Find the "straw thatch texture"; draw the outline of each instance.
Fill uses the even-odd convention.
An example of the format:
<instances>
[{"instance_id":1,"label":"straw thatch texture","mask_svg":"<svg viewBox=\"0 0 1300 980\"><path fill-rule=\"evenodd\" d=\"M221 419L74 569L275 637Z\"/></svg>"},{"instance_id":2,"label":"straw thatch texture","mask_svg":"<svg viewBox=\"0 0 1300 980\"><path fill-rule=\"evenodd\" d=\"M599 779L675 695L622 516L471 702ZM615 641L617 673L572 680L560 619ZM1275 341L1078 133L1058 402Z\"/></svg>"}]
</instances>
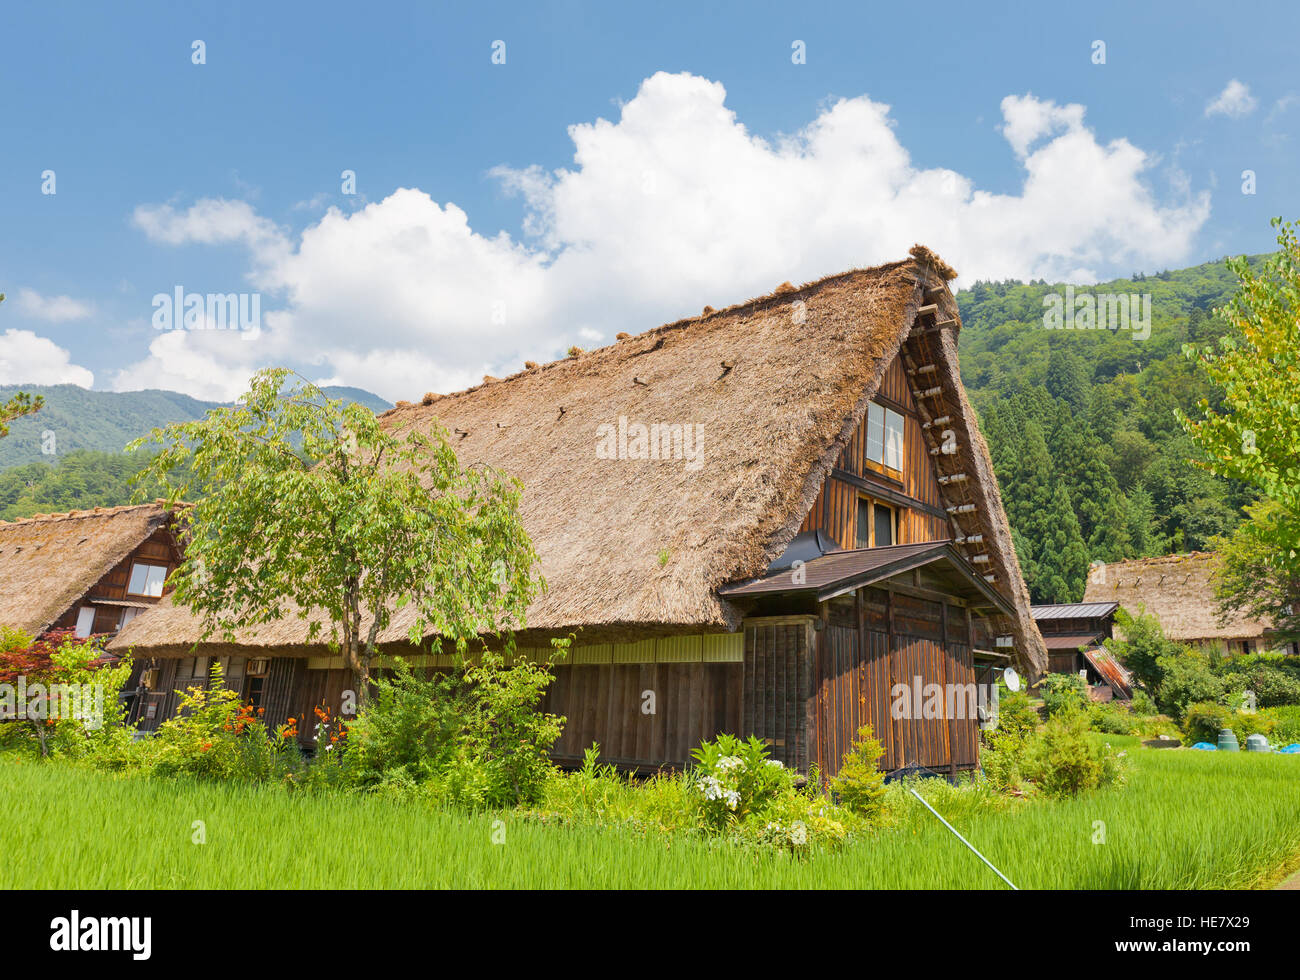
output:
<instances>
[{"instance_id":1,"label":"straw thatch texture","mask_svg":"<svg viewBox=\"0 0 1300 980\"><path fill-rule=\"evenodd\" d=\"M672 324L450 396L426 395L421 404L402 403L383 417L395 430L442 425L463 464L487 463L523 480L522 517L537 549L550 590L528 610L529 629L558 631L581 627L592 633L735 630L741 612L714 592L722 584L758 575L793 537L912 325L924 291L952 271L924 249L908 260L842 274ZM694 469L682 459L608 459L599 456L600 426L619 427L619 422L691 426L702 441L701 465ZM197 622L166 602L125 627L113 646L135 645L146 652L175 652L198 639ZM279 648L302 642L306 625L296 618L244 633L239 642ZM1009 545L997 551L999 580L1013 580L1030 633L1028 603ZM409 610L401 611L383 638L392 642L406 635ZM1010 539L995 488L987 499L1001 525L999 542ZM986 461L979 471L992 481Z\"/></svg>"},{"instance_id":2,"label":"straw thatch texture","mask_svg":"<svg viewBox=\"0 0 1300 980\"><path fill-rule=\"evenodd\" d=\"M1086 588L1084 602L1117 601L1134 616L1142 609L1157 618L1169 639L1184 642L1259 638L1272 628L1272 623L1237 615L1220 622L1215 595L1219 556L1206 552L1134 560L1106 565L1103 574L1093 573Z\"/></svg>"},{"instance_id":3,"label":"straw thatch texture","mask_svg":"<svg viewBox=\"0 0 1300 980\"><path fill-rule=\"evenodd\" d=\"M44 515L0 524L0 624L35 633L45 630L118 564L168 520L169 512L159 503Z\"/></svg>"}]
</instances>

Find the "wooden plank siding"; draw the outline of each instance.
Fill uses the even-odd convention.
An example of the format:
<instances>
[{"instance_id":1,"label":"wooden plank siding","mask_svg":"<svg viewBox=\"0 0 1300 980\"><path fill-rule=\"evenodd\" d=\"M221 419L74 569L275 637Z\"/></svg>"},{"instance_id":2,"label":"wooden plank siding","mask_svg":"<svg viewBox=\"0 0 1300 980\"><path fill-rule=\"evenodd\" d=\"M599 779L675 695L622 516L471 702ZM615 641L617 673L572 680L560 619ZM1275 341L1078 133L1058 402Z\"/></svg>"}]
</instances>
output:
<instances>
[{"instance_id":1,"label":"wooden plank siding","mask_svg":"<svg viewBox=\"0 0 1300 980\"><path fill-rule=\"evenodd\" d=\"M552 750L552 757L562 764L582 761L584 750L598 742L601 762L637 769L668 767L682 769L690 762L690 750L724 732L741 731L742 665L738 663L694 663L658 663L559 665L543 702L543 710L568 718L564 731Z\"/></svg>"},{"instance_id":2,"label":"wooden plank siding","mask_svg":"<svg viewBox=\"0 0 1300 980\"><path fill-rule=\"evenodd\" d=\"M771 757L797 770L806 771L811 760L808 703L812 691L811 616L786 619L752 620L746 623L743 689L743 718L739 733L742 737L757 736L769 744Z\"/></svg>"},{"instance_id":3,"label":"wooden plank siding","mask_svg":"<svg viewBox=\"0 0 1300 980\"><path fill-rule=\"evenodd\" d=\"M854 627L829 621L819 633L816 654L816 742L812 759L826 778L835 775L859 728L868 723L886 750L879 765L888 772L914 764L949 773L975 766L978 761L978 720L964 694L975 681L971 649L967 640L964 609L879 588L859 590L860 620ZM939 684L944 706L938 718L924 718L923 704L913 704L906 717L893 717L894 685L903 684L913 689L918 678L923 695L927 684ZM949 705L948 690L958 696Z\"/></svg>"},{"instance_id":4,"label":"wooden plank siding","mask_svg":"<svg viewBox=\"0 0 1300 980\"><path fill-rule=\"evenodd\" d=\"M899 359L895 359L885 374L875 400L902 415L904 419L903 471L901 480L895 480L873 469L866 458L866 414L860 423L823 485L799 531L824 530L844 549L856 548L856 507L859 495L871 495L876 487L877 500L884 494L900 496L911 504L895 501L901 508L897 543L902 544L946 539L951 536L947 519L941 514L944 504L903 367ZM850 482L845 476L853 478L858 482Z\"/></svg>"}]
</instances>

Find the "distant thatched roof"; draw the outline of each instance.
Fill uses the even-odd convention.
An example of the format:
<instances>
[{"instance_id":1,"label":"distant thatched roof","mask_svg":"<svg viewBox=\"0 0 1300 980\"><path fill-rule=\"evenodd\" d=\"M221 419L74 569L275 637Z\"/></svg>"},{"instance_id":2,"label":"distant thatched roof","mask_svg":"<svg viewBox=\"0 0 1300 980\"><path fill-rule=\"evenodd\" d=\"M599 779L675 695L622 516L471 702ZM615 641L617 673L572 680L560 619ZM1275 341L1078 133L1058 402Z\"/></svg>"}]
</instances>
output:
<instances>
[{"instance_id":1,"label":"distant thatched roof","mask_svg":"<svg viewBox=\"0 0 1300 980\"><path fill-rule=\"evenodd\" d=\"M381 418L396 431L442 424L463 464L487 463L520 478L525 486L520 508L550 588L528 611L529 629L558 631L582 626L589 637L601 631L736 630L741 612L714 591L722 584L759 575L793 538L911 328L926 288L941 287L954 271L920 246L903 261L831 276L796 289L784 283L774 294L670 324L452 395L426 395L419 404L401 402ZM963 395L958 425L973 481L996 526L990 532L998 582L1018 606L1023 636L1045 662L985 449ZM680 461L599 458L600 426L619 427L620 422L692 425L702 438L702 465L693 469ZM114 645L136 644L144 652L170 652L197 639L198 629L187 613L164 604L126 626ZM307 627L297 619L250 631L240 642L283 648L302 641ZM944 336L939 367L959 390L955 344ZM410 607L398 613L384 639L398 641L408 629Z\"/></svg>"},{"instance_id":2,"label":"distant thatched roof","mask_svg":"<svg viewBox=\"0 0 1300 980\"><path fill-rule=\"evenodd\" d=\"M35 633L45 630L102 578L167 521L170 512L157 503L34 516L10 522L0 521L0 624Z\"/></svg>"},{"instance_id":3,"label":"distant thatched roof","mask_svg":"<svg viewBox=\"0 0 1300 980\"><path fill-rule=\"evenodd\" d=\"M1220 639L1243 639L1259 637L1272 627L1271 623L1235 615L1220 623L1215 596L1215 582L1218 571L1218 555L1205 552L1133 560L1106 565L1101 573L1093 572L1084 595L1084 602L1116 601L1134 616L1142 609L1158 618L1166 637L1181 642Z\"/></svg>"}]
</instances>

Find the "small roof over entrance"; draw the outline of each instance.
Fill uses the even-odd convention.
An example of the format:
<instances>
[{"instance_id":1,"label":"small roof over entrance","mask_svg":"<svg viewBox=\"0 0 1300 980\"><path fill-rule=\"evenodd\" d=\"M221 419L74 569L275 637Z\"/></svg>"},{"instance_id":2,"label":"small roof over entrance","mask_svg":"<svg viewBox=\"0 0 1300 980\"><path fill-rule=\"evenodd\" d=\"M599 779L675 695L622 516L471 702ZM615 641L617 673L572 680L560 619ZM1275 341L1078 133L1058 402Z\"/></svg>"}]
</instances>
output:
<instances>
[{"instance_id":1,"label":"small roof over entrance","mask_svg":"<svg viewBox=\"0 0 1300 980\"><path fill-rule=\"evenodd\" d=\"M812 558L801 565L779 568L755 579L724 585L718 592L730 599L771 596L781 594L811 594L820 602L922 567L942 581L950 593L971 597L1005 615L1012 615L1011 603L988 584L977 570L971 566L948 540L837 551Z\"/></svg>"}]
</instances>

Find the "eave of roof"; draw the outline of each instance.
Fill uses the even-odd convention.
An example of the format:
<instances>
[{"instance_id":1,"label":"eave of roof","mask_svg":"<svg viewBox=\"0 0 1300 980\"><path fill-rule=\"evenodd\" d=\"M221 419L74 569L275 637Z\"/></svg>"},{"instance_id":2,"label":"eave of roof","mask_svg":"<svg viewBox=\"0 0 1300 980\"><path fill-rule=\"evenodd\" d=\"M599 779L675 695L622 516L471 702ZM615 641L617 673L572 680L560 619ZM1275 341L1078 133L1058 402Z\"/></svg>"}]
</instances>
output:
<instances>
[{"instance_id":1,"label":"eave of roof","mask_svg":"<svg viewBox=\"0 0 1300 980\"><path fill-rule=\"evenodd\" d=\"M981 576L947 540L837 551L804 563L798 570L802 580L795 582L796 569L780 570L746 581L723 586L718 592L732 599L770 595L812 593L818 601L823 601L939 561L948 561L989 604L1005 615L1014 615L1011 602L987 584Z\"/></svg>"},{"instance_id":2,"label":"eave of roof","mask_svg":"<svg viewBox=\"0 0 1300 980\"><path fill-rule=\"evenodd\" d=\"M1054 635L1049 633L1043 637L1044 643L1048 650L1076 650L1086 646L1095 645L1104 637L1102 633L1093 633Z\"/></svg>"},{"instance_id":3,"label":"eave of roof","mask_svg":"<svg viewBox=\"0 0 1300 980\"><path fill-rule=\"evenodd\" d=\"M1031 615L1036 620L1064 619L1069 618L1102 618L1113 614L1119 607L1119 601L1091 602L1031 605Z\"/></svg>"}]
</instances>

